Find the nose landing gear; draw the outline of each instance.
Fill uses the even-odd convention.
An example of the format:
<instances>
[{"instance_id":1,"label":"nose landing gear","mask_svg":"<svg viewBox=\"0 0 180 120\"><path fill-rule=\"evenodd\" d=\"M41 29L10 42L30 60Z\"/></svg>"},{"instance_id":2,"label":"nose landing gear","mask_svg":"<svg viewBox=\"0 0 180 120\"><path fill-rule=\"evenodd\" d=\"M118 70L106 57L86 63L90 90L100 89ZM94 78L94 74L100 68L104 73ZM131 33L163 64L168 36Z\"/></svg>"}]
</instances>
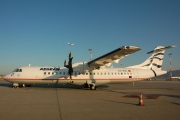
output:
<instances>
[{"instance_id":1,"label":"nose landing gear","mask_svg":"<svg viewBox=\"0 0 180 120\"><path fill-rule=\"evenodd\" d=\"M11 84L14 86L11 88L18 88L20 86L18 85L20 84L16 83Z\"/></svg>"}]
</instances>

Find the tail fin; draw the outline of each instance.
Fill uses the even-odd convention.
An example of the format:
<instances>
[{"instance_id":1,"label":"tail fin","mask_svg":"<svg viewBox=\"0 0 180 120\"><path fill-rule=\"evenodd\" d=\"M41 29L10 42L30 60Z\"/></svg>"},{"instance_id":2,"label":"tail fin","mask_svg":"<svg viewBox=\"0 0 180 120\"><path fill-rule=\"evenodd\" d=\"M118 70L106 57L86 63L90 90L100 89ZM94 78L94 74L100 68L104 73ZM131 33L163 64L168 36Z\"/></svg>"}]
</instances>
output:
<instances>
[{"instance_id":1,"label":"tail fin","mask_svg":"<svg viewBox=\"0 0 180 120\"><path fill-rule=\"evenodd\" d=\"M130 68L135 68L146 69L161 70L163 62L164 54L165 50L168 49L176 47L177 46L169 46L165 47L163 46L159 46L157 47L152 51L151 51L146 54L152 54L148 59L141 64L133 66L127 67Z\"/></svg>"}]
</instances>

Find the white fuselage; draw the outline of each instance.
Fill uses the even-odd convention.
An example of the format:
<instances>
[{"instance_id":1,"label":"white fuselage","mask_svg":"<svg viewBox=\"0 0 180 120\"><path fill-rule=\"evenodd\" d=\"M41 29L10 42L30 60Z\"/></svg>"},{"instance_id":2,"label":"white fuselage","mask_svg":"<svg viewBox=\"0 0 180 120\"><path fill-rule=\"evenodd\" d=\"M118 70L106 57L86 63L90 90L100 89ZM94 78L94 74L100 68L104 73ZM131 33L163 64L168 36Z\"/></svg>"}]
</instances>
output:
<instances>
[{"instance_id":1,"label":"white fuselage","mask_svg":"<svg viewBox=\"0 0 180 120\"><path fill-rule=\"evenodd\" d=\"M155 71L148 69L144 69L126 68L103 68L105 69L87 70L79 70L81 69L74 70L72 77L73 83L70 83L76 85L92 84L92 83L96 85L96 86L104 84L115 83L122 83L143 80L157 76L161 75L166 73L166 71ZM17 69L12 73L5 76L4 79L12 83L23 84L65 84L69 83L70 80L68 72L68 69L64 67L60 68L52 67L20 67Z\"/></svg>"}]
</instances>

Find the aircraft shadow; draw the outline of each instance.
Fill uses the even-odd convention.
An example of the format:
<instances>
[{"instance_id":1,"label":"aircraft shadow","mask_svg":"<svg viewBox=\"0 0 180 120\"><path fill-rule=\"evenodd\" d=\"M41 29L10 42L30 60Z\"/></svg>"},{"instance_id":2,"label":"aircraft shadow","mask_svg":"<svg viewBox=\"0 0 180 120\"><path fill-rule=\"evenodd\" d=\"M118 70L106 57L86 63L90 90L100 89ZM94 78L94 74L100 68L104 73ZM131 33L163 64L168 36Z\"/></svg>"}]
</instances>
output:
<instances>
[{"instance_id":1,"label":"aircraft shadow","mask_svg":"<svg viewBox=\"0 0 180 120\"><path fill-rule=\"evenodd\" d=\"M101 91L105 91L115 93L123 94L122 97L133 98L138 98L140 94L140 92L123 92L112 90L107 89L99 88ZM147 99L157 99L159 97L163 96L167 97L180 99L180 95L165 94L150 94L142 93L144 98Z\"/></svg>"},{"instance_id":2,"label":"aircraft shadow","mask_svg":"<svg viewBox=\"0 0 180 120\"><path fill-rule=\"evenodd\" d=\"M176 105L180 105L180 103L171 102L171 103Z\"/></svg>"},{"instance_id":3,"label":"aircraft shadow","mask_svg":"<svg viewBox=\"0 0 180 120\"><path fill-rule=\"evenodd\" d=\"M100 99L99 100L110 102L115 103L127 104L132 105L136 105L137 107L138 104L129 103L125 102L116 101L112 100L108 100Z\"/></svg>"},{"instance_id":4,"label":"aircraft shadow","mask_svg":"<svg viewBox=\"0 0 180 120\"><path fill-rule=\"evenodd\" d=\"M72 89L78 89L85 90L89 90L89 88L85 88L84 86L78 86L70 84L63 84L65 85L60 84L48 85L43 85L41 84L37 85L39 84L35 84L30 87L31 88L59 88ZM100 88L105 88L109 86L99 86L98 85L97 90Z\"/></svg>"},{"instance_id":5,"label":"aircraft shadow","mask_svg":"<svg viewBox=\"0 0 180 120\"><path fill-rule=\"evenodd\" d=\"M12 87L12 84L7 82L2 79L0 79L0 88L1 86L4 87Z\"/></svg>"},{"instance_id":6,"label":"aircraft shadow","mask_svg":"<svg viewBox=\"0 0 180 120\"><path fill-rule=\"evenodd\" d=\"M7 83L0 83L0 86L5 87L12 87L12 85Z\"/></svg>"}]
</instances>

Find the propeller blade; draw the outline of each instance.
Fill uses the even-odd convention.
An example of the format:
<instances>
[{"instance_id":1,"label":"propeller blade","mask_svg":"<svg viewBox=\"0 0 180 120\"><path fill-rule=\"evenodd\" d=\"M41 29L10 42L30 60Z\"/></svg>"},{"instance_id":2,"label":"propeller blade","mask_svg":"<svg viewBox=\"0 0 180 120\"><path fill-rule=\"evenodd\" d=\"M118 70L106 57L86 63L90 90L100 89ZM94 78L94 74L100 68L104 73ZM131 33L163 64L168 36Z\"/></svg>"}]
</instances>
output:
<instances>
[{"instance_id":1,"label":"propeller blade","mask_svg":"<svg viewBox=\"0 0 180 120\"><path fill-rule=\"evenodd\" d=\"M72 65L72 61L73 57L71 57L72 52L69 53L69 58L68 65L66 65L66 59L64 62L64 67L68 68L68 73L70 77L71 81L72 79L73 70Z\"/></svg>"},{"instance_id":2,"label":"propeller blade","mask_svg":"<svg viewBox=\"0 0 180 120\"><path fill-rule=\"evenodd\" d=\"M72 52L70 50L69 56L69 60L71 57Z\"/></svg>"},{"instance_id":3,"label":"propeller blade","mask_svg":"<svg viewBox=\"0 0 180 120\"><path fill-rule=\"evenodd\" d=\"M69 60L69 66L73 67L72 66L72 61L73 57L72 56Z\"/></svg>"}]
</instances>

